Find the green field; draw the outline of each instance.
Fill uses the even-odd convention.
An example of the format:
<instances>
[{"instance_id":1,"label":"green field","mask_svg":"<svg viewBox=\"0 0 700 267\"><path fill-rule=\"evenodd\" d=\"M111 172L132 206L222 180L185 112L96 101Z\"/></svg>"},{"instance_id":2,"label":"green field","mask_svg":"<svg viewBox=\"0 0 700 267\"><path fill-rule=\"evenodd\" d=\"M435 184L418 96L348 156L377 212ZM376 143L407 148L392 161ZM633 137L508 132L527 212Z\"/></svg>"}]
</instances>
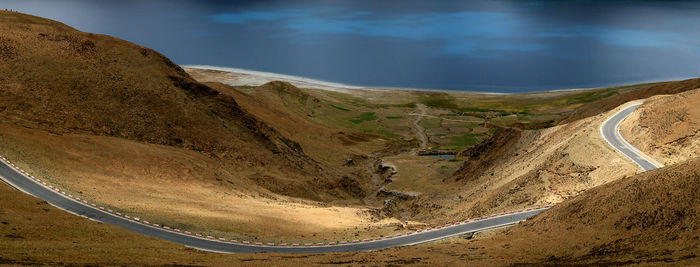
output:
<instances>
[{"instance_id":1,"label":"green field","mask_svg":"<svg viewBox=\"0 0 700 267\"><path fill-rule=\"evenodd\" d=\"M430 140L432 149L460 151L479 142L492 134L495 126L516 127L527 129L535 129L554 126L575 109L587 103L646 86L651 84L635 85L586 90L539 93L497 95L456 92L392 91L379 90L343 92L304 88L300 89L322 100L314 106L307 105L300 108L300 112L310 112L314 114L313 118L323 124L364 133L373 134L397 140L416 140L413 122L416 117L410 114L420 113L416 108L419 103L427 107L427 113L421 124Z\"/></svg>"},{"instance_id":2,"label":"green field","mask_svg":"<svg viewBox=\"0 0 700 267\"><path fill-rule=\"evenodd\" d=\"M353 119L350 120L351 122L356 124L361 123L365 121L373 121L377 119L374 112L364 112L357 117Z\"/></svg>"}]
</instances>

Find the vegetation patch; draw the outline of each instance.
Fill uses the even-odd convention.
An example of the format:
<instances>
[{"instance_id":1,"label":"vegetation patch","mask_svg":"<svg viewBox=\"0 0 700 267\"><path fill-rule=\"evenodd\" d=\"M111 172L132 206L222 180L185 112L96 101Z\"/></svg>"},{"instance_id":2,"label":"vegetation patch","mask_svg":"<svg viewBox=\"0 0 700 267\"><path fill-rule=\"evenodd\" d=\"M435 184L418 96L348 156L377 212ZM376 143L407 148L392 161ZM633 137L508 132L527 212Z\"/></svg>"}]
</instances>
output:
<instances>
[{"instance_id":1,"label":"vegetation patch","mask_svg":"<svg viewBox=\"0 0 700 267\"><path fill-rule=\"evenodd\" d=\"M425 127L427 129L431 129L442 128L442 124L441 122L442 120L438 118L425 118L423 121L423 127Z\"/></svg>"},{"instance_id":2,"label":"vegetation patch","mask_svg":"<svg viewBox=\"0 0 700 267\"><path fill-rule=\"evenodd\" d=\"M350 121L353 123L357 124L361 123L365 121L372 121L377 119L374 112L365 112L361 114L359 115L361 116L351 119Z\"/></svg>"},{"instance_id":3,"label":"vegetation patch","mask_svg":"<svg viewBox=\"0 0 700 267\"><path fill-rule=\"evenodd\" d=\"M452 143L450 143L450 146L458 147L462 147L464 148L475 145L482 139L478 138L486 135L485 134L479 133L469 133L461 135L452 137L451 136Z\"/></svg>"},{"instance_id":4,"label":"vegetation patch","mask_svg":"<svg viewBox=\"0 0 700 267\"><path fill-rule=\"evenodd\" d=\"M436 108L455 110L459 109L459 106L456 101L454 97L448 94L444 93L431 93L429 94L424 94L419 98L419 102L429 107Z\"/></svg>"},{"instance_id":5,"label":"vegetation patch","mask_svg":"<svg viewBox=\"0 0 700 267\"><path fill-rule=\"evenodd\" d=\"M385 129L381 129L377 130L368 130L365 132L381 134L382 135L392 138L400 138L401 136L397 134L390 132Z\"/></svg>"},{"instance_id":6,"label":"vegetation patch","mask_svg":"<svg viewBox=\"0 0 700 267\"><path fill-rule=\"evenodd\" d=\"M380 108L393 108L391 107L400 108L416 108L416 103L414 102L407 102L409 103L395 104L377 104L376 106Z\"/></svg>"},{"instance_id":7,"label":"vegetation patch","mask_svg":"<svg viewBox=\"0 0 700 267\"><path fill-rule=\"evenodd\" d=\"M237 85L233 86L229 86L235 89L242 90L251 90L257 88L257 86L241 85Z\"/></svg>"},{"instance_id":8,"label":"vegetation patch","mask_svg":"<svg viewBox=\"0 0 700 267\"><path fill-rule=\"evenodd\" d=\"M597 100L611 96L619 92L614 88L604 88L606 89L594 90L586 91L582 93L570 96L566 99L565 103L568 105L586 103L592 102Z\"/></svg>"},{"instance_id":9,"label":"vegetation patch","mask_svg":"<svg viewBox=\"0 0 700 267\"><path fill-rule=\"evenodd\" d=\"M349 109L345 108L331 104L330 105L330 106L336 109L343 111L352 111Z\"/></svg>"}]
</instances>

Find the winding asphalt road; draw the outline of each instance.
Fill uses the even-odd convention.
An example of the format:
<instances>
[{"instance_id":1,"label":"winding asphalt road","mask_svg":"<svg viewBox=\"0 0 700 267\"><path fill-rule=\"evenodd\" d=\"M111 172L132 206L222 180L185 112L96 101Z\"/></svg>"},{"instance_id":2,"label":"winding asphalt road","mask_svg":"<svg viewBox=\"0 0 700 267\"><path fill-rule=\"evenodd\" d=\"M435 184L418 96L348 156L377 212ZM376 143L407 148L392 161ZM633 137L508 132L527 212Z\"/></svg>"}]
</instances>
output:
<instances>
[{"instance_id":1,"label":"winding asphalt road","mask_svg":"<svg viewBox=\"0 0 700 267\"><path fill-rule=\"evenodd\" d=\"M618 127L620 123L632 113L635 109L642 104L635 104L621 110L606 120L600 127L600 132L603 137L612 147L620 152L637 164L643 171L652 170L661 167L646 159L641 151L629 144L620 134Z\"/></svg>"},{"instance_id":2,"label":"winding asphalt road","mask_svg":"<svg viewBox=\"0 0 700 267\"><path fill-rule=\"evenodd\" d=\"M287 244L259 243L250 243L246 241L228 240L213 237L202 234L196 234L151 223L141 219L130 217L117 211L109 210L73 196L26 173L4 158L0 156L0 176L3 181L14 188L44 200L54 206L74 214L94 220L115 225L137 233L182 244L186 246L208 251L228 253L246 253L269 252L298 253L314 253L360 251L367 251L423 243L458 235L480 231L514 224L538 214L549 208L548 206L539 208L516 211L462 221L440 227L430 228L388 236L369 239L320 243ZM614 115L601 125L600 130L601 134L609 144L634 161L645 171L657 168L655 164L645 159L640 152L621 137L617 128L619 124L640 105L636 104L624 109Z\"/></svg>"},{"instance_id":3,"label":"winding asphalt road","mask_svg":"<svg viewBox=\"0 0 700 267\"><path fill-rule=\"evenodd\" d=\"M423 229L379 238L321 243L307 243L295 244L249 243L245 241L239 241L221 239L201 234L191 233L151 223L141 219L129 217L128 215L104 208L71 195L28 174L15 166L4 158L0 157L0 175L4 182L15 188L44 200L54 206L74 214L94 220L115 225L143 235L164 239L198 249L216 252L231 253L281 252L288 253L317 253L332 252L365 251L423 243L458 235L514 224L540 213L549 208L548 206L505 213L462 221L440 227Z\"/></svg>"}]
</instances>

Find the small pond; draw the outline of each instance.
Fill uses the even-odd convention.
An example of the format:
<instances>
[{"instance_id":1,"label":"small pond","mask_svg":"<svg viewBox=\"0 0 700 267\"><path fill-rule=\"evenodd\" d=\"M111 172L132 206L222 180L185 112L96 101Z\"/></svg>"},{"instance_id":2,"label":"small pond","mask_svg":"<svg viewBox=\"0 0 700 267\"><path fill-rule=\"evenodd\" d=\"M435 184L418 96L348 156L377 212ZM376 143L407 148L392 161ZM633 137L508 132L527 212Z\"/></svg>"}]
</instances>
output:
<instances>
[{"instance_id":1,"label":"small pond","mask_svg":"<svg viewBox=\"0 0 700 267\"><path fill-rule=\"evenodd\" d=\"M452 160L456 159L456 154L429 154L425 155L420 155L423 156L434 158L437 158L447 160Z\"/></svg>"}]
</instances>

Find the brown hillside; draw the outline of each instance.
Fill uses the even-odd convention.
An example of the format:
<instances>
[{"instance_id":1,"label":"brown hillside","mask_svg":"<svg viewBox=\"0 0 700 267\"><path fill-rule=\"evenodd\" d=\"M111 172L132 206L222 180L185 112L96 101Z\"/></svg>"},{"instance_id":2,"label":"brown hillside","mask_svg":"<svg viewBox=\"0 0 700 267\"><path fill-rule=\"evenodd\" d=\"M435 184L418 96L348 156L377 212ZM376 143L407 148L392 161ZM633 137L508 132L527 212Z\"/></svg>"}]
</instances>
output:
<instances>
[{"instance_id":1,"label":"brown hillside","mask_svg":"<svg viewBox=\"0 0 700 267\"><path fill-rule=\"evenodd\" d=\"M425 245L390 249L372 254L359 253L351 256L335 256L340 261L362 265L369 263L391 264L400 259L410 259L413 263L436 266L445 265L506 266L620 266L628 265L655 266L665 264L676 266L697 266L700 262L698 255L700 251L700 194L700 157L679 164L627 177L589 190L548 210L541 214L516 226L481 237L468 241L458 239Z\"/></svg>"},{"instance_id":2,"label":"brown hillside","mask_svg":"<svg viewBox=\"0 0 700 267\"><path fill-rule=\"evenodd\" d=\"M207 82L207 84L221 92L234 97L241 107L263 121L281 132L284 136L288 136L301 144L306 153L326 164L337 165L344 164L346 159L356 154L367 154L382 147L383 143L379 140L375 140L376 136L346 128L328 125L314 118L316 114L323 112L330 107L329 102L318 98L286 82L273 81L250 90L243 91L217 82ZM339 138L347 135L346 139Z\"/></svg>"},{"instance_id":3,"label":"brown hillside","mask_svg":"<svg viewBox=\"0 0 700 267\"><path fill-rule=\"evenodd\" d=\"M621 134L634 146L663 164L668 165L684 161L688 159L700 156L700 88L678 94L655 96L648 99L625 120L620 124Z\"/></svg>"},{"instance_id":4,"label":"brown hillside","mask_svg":"<svg viewBox=\"0 0 700 267\"><path fill-rule=\"evenodd\" d=\"M586 104L578 108L568 115L567 118L561 121L562 124L589 117L611 110L627 102L634 100L648 98L656 95L675 94L698 88L700 88L700 79L691 79L687 80L674 82L666 82L650 86L635 90L628 91L623 93L600 99Z\"/></svg>"},{"instance_id":5,"label":"brown hillside","mask_svg":"<svg viewBox=\"0 0 700 267\"><path fill-rule=\"evenodd\" d=\"M498 164L505 155L514 154L508 152L513 152L516 148L515 144L521 137L523 131L515 128L498 128L490 138L483 141L478 144L458 153L457 156L461 158L466 158L465 162L459 170L454 173L452 177L457 181L464 179L470 180L480 176L491 166Z\"/></svg>"},{"instance_id":6,"label":"brown hillside","mask_svg":"<svg viewBox=\"0 0 700 267\"><path fill-rule=\"evenodd\" d=\"M700 184L700 158L684 163L626 178L591 190L517 226L486 235L478 234L472 241L458 238L426 244L371 252L316 254L218 254L201 252L165 241L142 236L112 225L102 224L69 214L48 205L44 202L0 184L0 264L63 265L187 265L210 266L230 265L263 266L277 265L300 266L339 264L350 266L363 266L409 264L432 266L464 265L487 266L551 266L583 265L612 266L628 265L655 266L665 264L680 266L697 266L700 262L698 255L700 250L698 209Z\"/></svg>"},{"instance_id":7,"label":"brown hillside","mask_svg":"<svg viewBox=\"0 0 700 267\"><path fill-rule=\"evenodd\" d=\"M272 81L264 84L255 88L255 91L260 91L277 92L278 95L284 97L288 95L296 97L301 101L312 100L314 102L314 97L304 92L295 86L287 82L276 81ZM315 101L318 101L317 98Z\"/></svg>"},{"instance_id":8,"label":"brown hillside","mask_svg":"<svg viewBox=\"0 0 700 267\"><path fill-rule=\"evenodd\" d=\"M61 134L72 133L113 136L138 141L185 148L203 153L234 165L280 170L276 173L260 173L265 180L263 186L274 183L275 178L299 179L298 188L311 188L300 191L286 190L285 194L314 199L323 199L319 192L340 189L338 196L343 197L343 188L337 184L343 175L333 173L305 154L299 144L283 136L276 130L241 108L234 99L194 80L178 66L162 55L150 49L107 36L80 32L58 22L12 12L0 12L0 19L0 87L0 119L11 124Z\"/></svg>"},{"instance_id":9,"label":"brown hillside","mask_svg":"<svg viewBox=\"0 0 700 267\"><path fill-rule=\"evenodd\" d=\"M378 232L383 224L365 215L363 207L330 207L327 202L339 201L343 204L359 204L364 193L360 178L349 170L335 168L313 158L289 135L242 107L235 98L214 88L198 83L165 57L149 49L107 36L79 32L57 22L12 12L0 12L0 45L5 52L0 63L0 151L33 174L62 187L67 191L107 206L194 231L206 231L228 237L295 240L307 236L348 238L356 232L354 226L371 227ZM79 47L82 43L88 43L89 53ZM269 225L284 225L272 229Z\"/></svg>"},{"instance_id":10,"label":"brown hillside","mask_svg":"<svg viewBox=\"0 0 700 267\"><path fill-rule=\"evenodd\" d=\"M700 189L700 159L694 159L680 164L639 174L589 190L573 199L557 206L539 216L516 227L505 231L505 235L497 236L483 243L495 242L519 248L521 252L531 258L538 258L546 262L574 262L587 263L600 262L621 263L676 262L681 265L690 264L690 260L697 262L700 249L700 197L697 193Z\"/></svg>"},{"instance_id":11,"label":"brown hillside","mask_svg":"<svg viewBox=\"0 0 700 267\"><path fill-rule=\"evenodd\" d=\"M2 98L0 104L3 120L28 127L44 129L56 133L88 133L96 135L108 135L152 143L184 147L211 154L223 154L235 152L230 143L241 143L235 139L252 139L264 144L269 148L295 152L299 149L293 142L274 135L274 131L257 124L256 119L243 112L234 100L194 81L178 66L155 51L107 36L79 32L60 23L17 13L3 12L0 18L2 33L0 41L7 52L1 61L0 68Z\"/></svg>"},{"instance_id":12,"label":"brown hillside","mask_svg":"<svg viewBox=\"0 0 700 267\"><path fill-rule=\"evenodd\" d=\"M440 183L443 189L431 194L422 194L412 199L404 200L396 199L395 204L387 208L390 214L403 216L417 220L436 222L448 222L456 217L465 218L537 205L558 203L574 197L587 190L622 178L633 174L639 170L635 164L612 150L599 134L599 126L620 107L610 112L566 124L539 130L501 130L480 144L463 152L464 156L472 154L451 177L434 183Z\"/></svg>"},{"instance_id":13,"label":"brown hillside","mask_svg":"<svg viewBox=\"0 0 700 267\"><path fill-rule=\"evenodd\" d=\"M244 92L235 88L216 82L209 82L208 85L222 93L233 97L241 107L283 134L297 141L306 153L323 164L341 173L353 173L352 177L343 178L340 182L354 197L361 198L367 193L377 189L365 183L370 181L368 172L356 167L345 165L346 159L371 151L362 145L379 146L378 141L371 138L366 134L356 133L356 135L365 138L357 142L361 145L349 145L335 137L343 133L342 129L334 128L313 120L306 112L313 112L313 107L307 109L306 107L323 105L322 101L285 82L271 82L260 86L252 90ZM282 183L279 179L277 184L268 186L274 191L283 192L285 190L301 190L290 185L293 180Z\"/></svg>"}]
</instances>

